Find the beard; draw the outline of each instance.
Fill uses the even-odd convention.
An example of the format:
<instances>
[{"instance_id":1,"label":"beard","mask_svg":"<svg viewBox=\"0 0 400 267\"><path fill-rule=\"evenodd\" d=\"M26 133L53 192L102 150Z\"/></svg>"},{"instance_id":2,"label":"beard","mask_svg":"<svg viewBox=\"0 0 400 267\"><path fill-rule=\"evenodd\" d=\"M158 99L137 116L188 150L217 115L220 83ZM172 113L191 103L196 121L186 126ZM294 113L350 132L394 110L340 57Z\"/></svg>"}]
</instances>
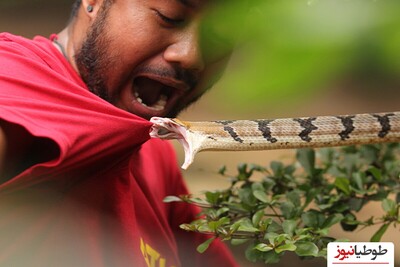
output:
<instances>
[{"instance_id":1,"label":"beard","mask_svg":"<svg viewBox=\"0 0 400 267\"><path fill-rule=\"evenodd\" d=\"M108 93L106 75L104 75L111 65L113 61L111 60L109 52L110 43L105 30L109 7L111 5L111 1L105 1L100 10L98 15L91 26L89 28L86 37L83 42L81 47L77 52L75 56L75 61L81 77L91 92L105 100L111 103L111 97Z\"/></svg>"}]
</instances>

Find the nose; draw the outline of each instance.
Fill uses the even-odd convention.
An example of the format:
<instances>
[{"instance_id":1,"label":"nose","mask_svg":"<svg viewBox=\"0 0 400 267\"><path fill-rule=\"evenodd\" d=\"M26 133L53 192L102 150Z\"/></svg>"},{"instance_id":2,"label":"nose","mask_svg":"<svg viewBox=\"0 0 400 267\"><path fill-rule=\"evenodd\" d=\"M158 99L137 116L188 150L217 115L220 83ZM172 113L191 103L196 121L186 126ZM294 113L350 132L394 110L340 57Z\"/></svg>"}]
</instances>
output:
<instances>
[{"instance_id":1,"label":"nose","mask_svg":"<svg viewBox=\"0 0 400 267\"><path fill-rule=\"evenodd\" d=\"M168 46L164 52L164 58L166 61L175 63L179 65L183 68L188 69L195 71L202 71L204 68L204 62L200 44L198 27L194 25L183 32L178 33L177 36L172 43Z\"/></svg>"}]
</instances>

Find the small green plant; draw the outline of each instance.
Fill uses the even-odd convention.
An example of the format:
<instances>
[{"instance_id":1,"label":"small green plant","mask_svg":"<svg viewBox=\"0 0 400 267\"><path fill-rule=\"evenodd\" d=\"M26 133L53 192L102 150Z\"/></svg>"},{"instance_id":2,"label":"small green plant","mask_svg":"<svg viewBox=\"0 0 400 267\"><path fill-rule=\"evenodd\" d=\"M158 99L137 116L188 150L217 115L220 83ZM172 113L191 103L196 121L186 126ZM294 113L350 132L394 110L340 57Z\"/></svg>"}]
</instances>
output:
<instances>
[{"instance_id":1,"label":"small green plant","mask_svg":"<svg viewBox=\"0 0 400 267\"><path fill-rule=\"evenodd\" d=\"M230 187L224 190L206 192L200 196L188 195L167 197L164 202L181 201L200 206L203 210L198 219L190 223L181 225L181 229L211 235L209 239L197 248L200 253L205 251L213 240L217 238L230 242L234 245L248 243L245 253L248 260L269 263L276 263L288 252L296 253L300 258L326 257L327 244L336 240L329 236L329 229L339 223L345 232L374 225L381 225L378 231L371 237L369 241L379 241L389 226L400 223L400 160L400 144L386 144L384 145L373 145L345 147L339 149L327 148L317 150L309 149L298 150L295 161L290 165L274 161L267 167L256 165L242 164L238 166L236 175L228 175L225 166L218 172L232 181ZM358 220L356 214L370 201L381 201L383 215L373 216L364 221Z\"/></svg>"}]
</instances>

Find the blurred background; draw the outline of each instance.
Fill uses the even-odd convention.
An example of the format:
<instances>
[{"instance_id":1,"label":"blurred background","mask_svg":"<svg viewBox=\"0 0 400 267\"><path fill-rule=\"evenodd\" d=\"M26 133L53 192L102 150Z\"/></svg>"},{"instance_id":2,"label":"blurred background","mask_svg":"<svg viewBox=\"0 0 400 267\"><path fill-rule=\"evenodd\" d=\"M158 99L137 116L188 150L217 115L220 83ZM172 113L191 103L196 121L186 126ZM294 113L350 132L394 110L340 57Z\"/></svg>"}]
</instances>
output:
<instances>
[{"instance_id":1,"label":"blurred background","mask_svg":"<svg viewBox=\"0 0 400 267\"><path fill-rule=\"evenodd\" d=\"M211 11L204 29L204 40L211 40L204 46L211 51L223 51L235 43L236 49L225 75L218 84L197 103L182 114L180 119L189 120L246 119L290 117L393 111L400 110L400 0L255 0L251 1L233 0L226 4L217 6L213 9L224 13ZM31 38L36 35L48 36L59 31L66 25L73 0L0 0L0 32L9 32ZM192 193L200 193L205 190L223 189L230 183L217 175L218 169L225 164L233 173L237 164L243 162L269 165L270 160L293 161L294 150L250 152L203 152L198 155L194 163L184 174ZM349 234L336 227L331 233L334 237L347 238L353 241L368 241L378 227L371 227L364 230ZM299 261L296 256L288 254L277 266L326 266L325 260ZM400 262L400 229L391 227L384 236L382 241L394 242L398 265ZM374 214L379 217L380 204L371 204L358 217L362 219ZM265 266L247 262L242 256L241 248L232 247L242 266ZM182 149L175 143L179 158L179 164L183 163Z\"/></svg>"}]
</instances>

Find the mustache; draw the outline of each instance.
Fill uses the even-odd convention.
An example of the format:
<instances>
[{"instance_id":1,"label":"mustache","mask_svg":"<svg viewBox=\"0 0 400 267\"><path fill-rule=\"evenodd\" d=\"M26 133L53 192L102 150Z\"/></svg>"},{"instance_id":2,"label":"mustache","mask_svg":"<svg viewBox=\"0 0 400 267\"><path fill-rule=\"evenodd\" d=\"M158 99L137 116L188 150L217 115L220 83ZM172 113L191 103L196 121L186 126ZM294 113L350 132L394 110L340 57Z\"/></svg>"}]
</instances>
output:
<instances>
[{"instance_id":1,"label":"mustache","mask_svg":"<svg viewBox=\"0 0 400 267\"><path fill-rule=\"evenodd\" d=\"M144 65L145 66L140 66L135 70L134 75L135 76L141 73L147 73L156 75L161 77L170 78L180 81L186 84L191 89L195 88L197 85L199 81L199 74L193 71L186 69L178 67L164 67Z\"/></svg>"}]
</instances>

